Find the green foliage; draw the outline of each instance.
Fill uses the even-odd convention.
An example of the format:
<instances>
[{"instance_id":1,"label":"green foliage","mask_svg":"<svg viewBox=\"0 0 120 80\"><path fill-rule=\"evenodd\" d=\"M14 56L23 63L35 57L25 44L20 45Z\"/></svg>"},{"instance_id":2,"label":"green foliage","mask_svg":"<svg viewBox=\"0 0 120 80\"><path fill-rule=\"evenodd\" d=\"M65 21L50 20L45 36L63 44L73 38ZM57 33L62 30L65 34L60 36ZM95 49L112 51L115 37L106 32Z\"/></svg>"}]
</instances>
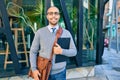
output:
<instances>
[{"instance_id":1,"label":"green foliage","mask_svg":"<svg viewBox=\"0 0 120 80\"><path fill-rule=\"evenodd\" d=\"M89 49L93 49L97 46L95 46L96 40L97 26L97 12L98 14L97 9L95 6L94 4L94 6L90 4L89 5L90 8L84 10L84 19L85 23L84 21L83 34L83 42L84 48Z\"/></svg>"},{"instance_id":2,"label":"green foliage","mask_svg":"<svg viewBox=\"0 0 120 80\"><path fill-rule=\"evenodd\" d=\"M73 23L72 24L74 33L76 34L77 30L77 22L78 24L77 15L77 8L75 6L73 9L72 17Z\"/></svg>"},{"instance_id":3,"label":"green foliage","mask_svg":"<svg viewBox=\"0 0 120 80\"><path fill-rule=\"evenodd\" d=\"M44 1L40 0L37 2L36 9L35 7L33 15L36 19L36 22L38 26L37 25L38 29L44 25L43 21L44 19L43 15L44 16L46 15L43 14L44 10L43 6L43 2Z\"/></svg>"},{"instance_id":4,"label":"green foliage","mask_svg":"<svg viewBox=\"0 0 120 80\"><path fill-rule=\"evenodd\" d=\"M42 0L40 0L36 3L38 4L36 5L34 10L32 11L28 11L24 12L24 9L20 6L12 2L9 2L7 5L7 10L9 15L12 16L16 17L17 18L16 22L19 23L20 26L24 27L24 28L29 26L35 34L36 30L37 31L37 30L38 29L42 26L43 26L44 23L43 22L44 17L42 16L44 16L43 13L44 9L43 11L43 4L44 4ZM34 28L34 23L38 23L37 24L37 29L35 27Z\"/></svg>"},{"instance_id":5,"label":"green foliage","mask_svg":"<svg viewBox=\"0 0 120 80\"><path fill-rule=\"evenodd\" d=\"M7 9L8 13L10 16L14 16L14 17L18 18L18 20L20 24L20 27L22 24L22 27L29 26L33 31L35 34L35 30L33 26L33 25L28 16L25 15L24 10L21 6L19 6L16 4L12 2L9 2L7 5ZM20 20L19 21L19 19L20 19Z\"/></svg>"}]
</instances>

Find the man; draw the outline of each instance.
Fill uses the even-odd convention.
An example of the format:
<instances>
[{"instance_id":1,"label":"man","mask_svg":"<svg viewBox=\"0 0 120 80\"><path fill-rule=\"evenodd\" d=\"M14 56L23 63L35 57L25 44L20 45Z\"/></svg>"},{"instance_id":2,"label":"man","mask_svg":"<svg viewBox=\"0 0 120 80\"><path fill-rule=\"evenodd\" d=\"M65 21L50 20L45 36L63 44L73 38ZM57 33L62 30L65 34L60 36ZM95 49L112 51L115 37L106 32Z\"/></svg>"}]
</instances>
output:
<instances>
[{"instance_id":1,"label":"man","mask_svg":"<svg viewBox=\"0 0 120 80\"><path fill-rule=\"evenodd\" d=\"M38 30L35 34L34 41L33 39L32 45L30 51L30 60L31 68L33 72L34 78L35 80L39 80L38 76L40 76L41 75L37 69L36 68L36 61L38 51L40 56L41 56L49 59L51 54L52 48L55 38L56 35L55 34L59 27L58 22L60 17L60 13L58 8L53 6L48 9L47 14L46 16L49 22L49 25ZM70 44L69 49L62 49L60 45L56 43L56 45L53 50L54 53L52 63L52 68L50 73L49 80L66 80L66 61L57 63L55 63L55 56L58 54L64 55L69 57L74 56L75 56L77 52L76 49L74 42L71 35L69 31L68 31L63 28L63 33L62 31L61 39L62 37L66 37L70 38ZM53 28L55 28L54 31L53 33Z\"/></svg>"}]
</instances>

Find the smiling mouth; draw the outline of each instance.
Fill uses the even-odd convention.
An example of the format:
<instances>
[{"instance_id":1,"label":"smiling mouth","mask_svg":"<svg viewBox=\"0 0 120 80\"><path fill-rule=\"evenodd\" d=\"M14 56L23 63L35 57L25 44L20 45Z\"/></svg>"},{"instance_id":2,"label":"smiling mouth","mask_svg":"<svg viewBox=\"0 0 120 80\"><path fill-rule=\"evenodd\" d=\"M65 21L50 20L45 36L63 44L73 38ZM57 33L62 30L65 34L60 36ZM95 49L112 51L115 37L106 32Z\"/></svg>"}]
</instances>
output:
<instances>
[{"instance_id":1,"label":"smiling mouth","mask_svg":"<svg viewBox=\"0 0 120 80\"><path fill-rule=\"evenodd\" d=\"M57 18L52 18L49 20L57 20Z\"/></svg>"}]
</instances>

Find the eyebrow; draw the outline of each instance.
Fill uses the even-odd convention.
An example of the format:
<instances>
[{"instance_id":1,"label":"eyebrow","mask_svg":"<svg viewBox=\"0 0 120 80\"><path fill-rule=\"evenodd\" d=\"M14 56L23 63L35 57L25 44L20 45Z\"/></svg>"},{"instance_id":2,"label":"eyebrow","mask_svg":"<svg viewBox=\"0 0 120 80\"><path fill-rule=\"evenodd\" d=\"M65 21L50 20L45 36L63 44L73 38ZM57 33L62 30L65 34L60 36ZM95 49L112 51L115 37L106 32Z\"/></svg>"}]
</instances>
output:
<instances>
[{"instance_id":1,"label":"eyebrow","mask_svg":"<svg viewBox=\"0 0 120 80\"><path fill-rule=\"evenodd\" d=\"M54 12L53 10L49 12ZM59 13L61 13L56 11L55 12L56 12ZM48 11L47 13L49 13Z\"/></svg>"}]
</instances>

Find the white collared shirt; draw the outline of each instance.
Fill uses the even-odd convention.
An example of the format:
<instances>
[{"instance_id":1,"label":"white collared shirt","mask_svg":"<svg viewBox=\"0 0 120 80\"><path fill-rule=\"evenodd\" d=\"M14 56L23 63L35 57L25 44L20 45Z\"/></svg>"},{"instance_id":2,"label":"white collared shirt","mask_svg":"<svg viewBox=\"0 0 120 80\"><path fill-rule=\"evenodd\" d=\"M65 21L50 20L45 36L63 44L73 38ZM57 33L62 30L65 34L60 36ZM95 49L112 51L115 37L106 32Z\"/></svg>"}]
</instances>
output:
<instances>
[{"instance_id":1,"label":"white collared shirt","mask_svg":"<svg viewBox=\"0 0 120 80\"><path fill-rule=\"evenodd\" d=\"M58 30L59 26L58 24L56 25L53 27L52 27L49 25L47 26L50 32L52 33L52 31L53 33L52 28L56 28L54 32L56 32Z\"/></svg>"}]
</instances>

